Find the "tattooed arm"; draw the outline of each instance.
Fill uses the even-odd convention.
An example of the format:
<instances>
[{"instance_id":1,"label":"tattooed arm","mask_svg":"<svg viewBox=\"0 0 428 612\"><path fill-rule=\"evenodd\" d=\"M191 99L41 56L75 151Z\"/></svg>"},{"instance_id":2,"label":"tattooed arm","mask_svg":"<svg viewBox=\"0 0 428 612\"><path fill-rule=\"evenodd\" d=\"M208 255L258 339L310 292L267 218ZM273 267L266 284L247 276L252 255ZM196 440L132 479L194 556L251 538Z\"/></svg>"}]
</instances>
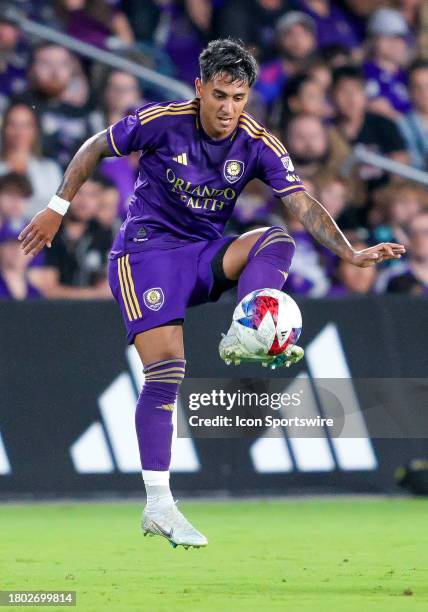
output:
<instances>
[{"instance_id":1,"label":"tattooed arm","mask_svg":"<svg viewBox=\"0 0 428 612\"><path fill-rule=\"evenodd\" d=\"M393 243L384 243L359 251L355 251L326 209L315 199L305 192L298 192L289 196L283 197L282 200L288 210L299 220L315 239L343 259L361 267L366 267L390 259L399 259L405 251L404 246Z\"/></svg>"},{"instance_id":2,"label":"tattooed arm","mask_svg":"<svg viewBox=\"0 0 428 612\"><path fill-rule=\"evenodd\" d=\"M105 130L91 137L80 147L67 168L62 181L56 193L60 197L70 202L83 184L91 175L103 158L112 155L108 145ZM61 224L63 216L50 208L46 208L35 215L31 221L22 231L19 238L22 242L22 246L25 254L37 255L45 245L49 247Z\"/></svg>"}]
</instances>

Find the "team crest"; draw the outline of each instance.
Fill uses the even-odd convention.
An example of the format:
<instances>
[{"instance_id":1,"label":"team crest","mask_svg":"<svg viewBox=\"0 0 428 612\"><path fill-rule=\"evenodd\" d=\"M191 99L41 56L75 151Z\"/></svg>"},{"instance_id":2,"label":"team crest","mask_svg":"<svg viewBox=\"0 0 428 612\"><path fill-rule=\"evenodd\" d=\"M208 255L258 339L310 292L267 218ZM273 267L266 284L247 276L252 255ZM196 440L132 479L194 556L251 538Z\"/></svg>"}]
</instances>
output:
<instances>
[{"instance_id":1,"label":"team crest","mask_svg":"<svg viewBox=\"0 0 428 612\"><path fill-rule=\"evenodd\" d=\"M164 303L164 296L163 292L161 288L157 287L158 288L152 288L144 292L143 297L145 306L150 309L156 311L162 307Z\"/></svg>"},{"instance_id":2,"label":"team crest","mask_svg":"<svg viewBox=\"0 0 428 612\"><path fill-rule=\"evenodd\" d=\"M292 172L294 171L294 166L291 160L290 156L287 155L283 157L282 156L281 161L284 167L287 171Z\"/></svg>"},{"instance_id":3,"label":"team crest","mask_svg":"<svg viewBox=\"0 0 428 612\"><path fill-rule=\"evenodd\" d=\"M224 167L224 175L227 181L231 183L235 183L243 176L244 170L244 163L238 160L226 160Z\"/></svg>"}]
</instances>

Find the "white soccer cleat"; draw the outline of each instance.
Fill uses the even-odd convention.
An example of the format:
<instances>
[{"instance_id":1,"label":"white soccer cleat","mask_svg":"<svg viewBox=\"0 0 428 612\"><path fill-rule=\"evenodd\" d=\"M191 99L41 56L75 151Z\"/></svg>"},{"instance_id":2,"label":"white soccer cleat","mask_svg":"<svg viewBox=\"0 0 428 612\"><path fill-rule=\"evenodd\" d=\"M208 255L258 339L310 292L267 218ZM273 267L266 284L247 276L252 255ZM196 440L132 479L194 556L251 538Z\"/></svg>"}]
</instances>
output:
<instances>
[{"instance_id":1,"label":"white soccer cleat","mask_svg":"<svg viewBox=\"0 0 428 612\"><path fill-rule=\"evenodd\" d=\"M174 548L181 545L186 549L190 547L198 548L207 546L208 542L207 538L193 527L190 523L177 508L175 503L163 510L152 512L148 512L145 508L142 518L142 527L145 536L159 535L167 539Z\"/></svg>"},{"instance_id":2,"label":"white soccer cleat","mask_svg":"<svg viewBox=\"0 0 428 612\"><path fill-rule=\"evenodd\" d=\"M260 363L264 368L269 366L272 370L282 366L288 367L301 360L304 355L304 350L296 345L289 347L282 353L278 355L267 355L262 349L256 353L251 353L244 347L243 347L234 331L234 325L232 324L227 334L222 334L222 340L220 341L219 350L220 357L225 361L226 365L234 364L235 365L240 365L240 363Z\"/></svg>"}]
</instances>

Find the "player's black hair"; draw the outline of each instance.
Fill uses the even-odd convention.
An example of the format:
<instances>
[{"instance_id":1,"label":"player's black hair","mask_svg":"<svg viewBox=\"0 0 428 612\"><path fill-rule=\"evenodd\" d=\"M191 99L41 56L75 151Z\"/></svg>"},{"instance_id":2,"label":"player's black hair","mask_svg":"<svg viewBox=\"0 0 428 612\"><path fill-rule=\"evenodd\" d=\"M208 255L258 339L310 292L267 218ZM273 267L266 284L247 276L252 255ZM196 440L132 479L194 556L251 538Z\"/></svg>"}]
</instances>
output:
<instances>
[{"instance_id":1,"label":"player's black hair","mask_svg":"<svg viewBox=\"0 0 428 612\"><path fill-rule=\"evenodd\" d=\"M200 74L202 82L206 82L222 74L227 74L230 78L231 82L242 82L247 83L250 88L253 85L257 77L258 69L257 62L251 53L244 47L242 43L231 39L220 39L211 41L208 45L201 53L199 57Z\"/></svg>"},{"instance_id":2,"label":"player's black hair","mask_svg":"<svg viewBox=\"0 0 428 612\"><path fill-rule=\"evenodd\" d=\"M364 74L362 70L358 67L353 65L344 65L337 68L333 70L332 77L332 89L334 90L337 86L340 81L344 79L351 79L359 82L364 85L365 81Z\"/></svg>"}]
</instances>

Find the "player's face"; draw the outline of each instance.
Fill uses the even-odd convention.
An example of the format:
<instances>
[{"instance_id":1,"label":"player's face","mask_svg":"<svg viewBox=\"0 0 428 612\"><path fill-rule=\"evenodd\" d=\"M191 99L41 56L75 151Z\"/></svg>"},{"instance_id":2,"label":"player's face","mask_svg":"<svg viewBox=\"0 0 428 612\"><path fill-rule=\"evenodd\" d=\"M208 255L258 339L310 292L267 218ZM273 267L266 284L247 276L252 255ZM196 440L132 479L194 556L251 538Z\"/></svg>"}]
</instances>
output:
<instances>
[{"instance_id":1,"label":"player's face","mask_svg":"<svg viewBox=\"0 0 428 612\"><path fill-rule=\"evenodd\" d=\"M226 75L222 75L204 83L197 77L195 84L197 97L200 99L200 116L203 127L205 131L211 138L218 139L226 138L231 133L235 130L240 116L248 100L249 90L248 84L241 82L230 82Z\"/></svg>"}]
</instances>

